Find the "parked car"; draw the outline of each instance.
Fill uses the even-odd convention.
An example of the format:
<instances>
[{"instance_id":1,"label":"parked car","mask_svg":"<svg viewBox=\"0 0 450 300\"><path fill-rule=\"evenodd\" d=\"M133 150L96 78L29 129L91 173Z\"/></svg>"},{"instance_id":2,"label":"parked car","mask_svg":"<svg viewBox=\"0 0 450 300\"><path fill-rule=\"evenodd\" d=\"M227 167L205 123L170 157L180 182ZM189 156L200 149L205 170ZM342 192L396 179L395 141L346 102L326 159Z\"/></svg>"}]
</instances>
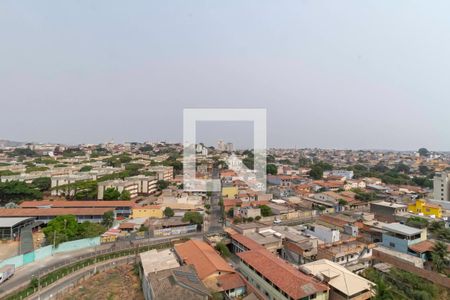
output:
<instances>
[{"instance_id":1,"label":"parked car","mask_svg":"<svg viewBox=\"0 0 450 300\"><path fill-rule=\"evenodd\" d=\"M11 264L10 265L6 265L0 268L0 284L7 280L8 279L12 276L14 275L15 271L15 265Z\"/></svg>"}]
</instances>

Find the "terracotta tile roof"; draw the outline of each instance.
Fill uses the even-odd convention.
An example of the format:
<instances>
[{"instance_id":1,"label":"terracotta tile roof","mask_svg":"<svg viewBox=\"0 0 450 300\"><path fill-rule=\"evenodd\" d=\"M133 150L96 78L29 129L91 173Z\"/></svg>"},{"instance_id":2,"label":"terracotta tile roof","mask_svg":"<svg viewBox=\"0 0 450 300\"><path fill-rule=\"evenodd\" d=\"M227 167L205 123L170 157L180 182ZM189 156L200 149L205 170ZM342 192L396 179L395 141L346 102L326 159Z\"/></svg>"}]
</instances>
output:
<instances>
[{"instance_id":1,"label":"terracotta tile roof","mask_svg":"<svg viewBox=\"0 0 450 300\"><path fill-rule=\"evenodd\" d=\"M193 264L201 280L203 280L212 274L216 272L224 272L235 273L234 269L230 267L227 263L211 246L206 243L202 241L196 240L190 240L184 243L176 245L175 249L179 257L187 264Z\"/></svg>"},{"instance_id":2,"label":"terracotta tile roof","mask_svg":"<svg viewBox=\"0 0 450 300\"><path fill-rule=\"evenodd\" d=\"M246 286L244 282L241 278L239 274L235 273L229 273L231 274L226 274L222 275L217 278L219 286L221 287L223 291L227 291L228 290L238 288Z\"/></svg>"},{"instance_id":3,"label":"terracotta tile roof","mask_svg":"<svg viewBox=\"0 0 450 300\"><path fill-rule=\"evenodd\" d=\"M10 209L0 209L0 217L29 217L50 216L69 215L82 216L91 215L100 216L109 211L114 210L111 208L14 208Z\"/></svg>"},{"instance_id":4,"label":"terracotta tile roof","mask_svg":"<svg viewBox=\"0 0 450 300\"><path fill-rule=\"evenodd\" d=\"M434 241L430 240L426 240L410 246L409 247L410 249L417 253L421 253L428 252L432 251L435 244ZM450 252L450 245L448 245L448 249Z\"/></svg>"},{"instance_id":5,"label":"terracotta tile roof","mask_svg":"<svg viewBox=\"0 0 450 300\"><path fill-rule=\"evenodd\" d=\"M93 207L91 208L98 207L128 207L136 205L134 201L124 201L126 200L118 201L105 201L101 200L97 201L89 201L91 200L83 201L55 201L43 200L41 201L24 201L19 205L23 208L34 208L42 206L50 206L54 208L71 208L80 207L88 208Z\"/></svg>"},{"instance_id":6,"label":"terracotta tile roof","mask_svg":"<svg viewBox=\"0 0 450 300\"><path fill-rule=\"evenodd\" d=\"M341 181L314 181L314 184L324 187L329 188L337 188L345 186L343 185L345 184Z\"/></svg>"},{"instance_id":7,"label":"terracotta tile roof","mask_svg":"<svg viewBox=\"0 0 450 300\"><path fill-rule=\"evenodd\" d=\"M237 255L245 262L250 265L267 279L287 294L294 299L300 299L319 292L325 292L329 289L327 286L297 270L288 263L277 257L265 249L237 253Z\"/></svg>"},{"instance_id":8,"label":"terracotta tile roof","mask_svg":"<svg viewBox=\"0 0 450 300\"><path fill-rule=\"evenodd\" d=\"M241 205L242 203L243 202L239 199L224 199L223 202L224 206L232 206Z\"/></svg>"},{"instance_id":9,"label":"terracotta tile roof","mask_svg":"<svg viewBox=\"0 0 450 300\"><path fill-rule=\"evenodd\" d=\"M237 233L233 235L232 234L231 238L247 248L247 249L252 250L265 249L264 247L253 240L241 234Z\"/></svg>"}]
</instances>

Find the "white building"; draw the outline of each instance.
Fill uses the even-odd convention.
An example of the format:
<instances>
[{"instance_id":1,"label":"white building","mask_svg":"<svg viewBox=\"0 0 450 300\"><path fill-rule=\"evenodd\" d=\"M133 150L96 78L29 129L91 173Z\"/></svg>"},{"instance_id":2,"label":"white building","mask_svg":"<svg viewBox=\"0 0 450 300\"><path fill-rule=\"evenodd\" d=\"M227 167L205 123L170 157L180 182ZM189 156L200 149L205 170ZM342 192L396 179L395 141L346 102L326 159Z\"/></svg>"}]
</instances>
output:
<instances>
[{"instance_id":1,"label":"white building","mask_svg":"<svg viewBox=\"0 0 450 300\"><path fill-rule=\"evenodd\" d=\"M333 229L320 225L314 225L305 231L305 233L313 236L326 243L334 243L339 241L340 239L340 234L339 230Z\"/></svg>"},{"instance_id":2,"label":"white building","mask_svg":"<svg viewBox=\"0 0 450 300\"><path fill-rule=\"evenodd\" d=\"M51 195L55 196L66 195L74 195L75 191L76 190L69 186L71 184L81 181L94 179L93 175L80 173L78 174L61 175L53 176L51 178Z\"/></svg>"},{"instance_id":3,"label":"white building","mask_svg":"<svg viewBox=\"0 0 450 300\"><path fill-rule=\"evenodd\" d=\"M130 194L130 198L132 199L138 196L138 185L137 183L133 181L115 180L111 180L109 181L99 182L98 185L98 194L97 198L100 200L104 200L104 192L109 188L115 188L121 193L124 191L128 191Z\"/></svg>"},{"instance_id":4,"label":"white building","mask_svg":"<svg viewBox=\"0 0 450 300\"><path fill-rule=\"evenodd\" d=\"M161 180L170 181L173 179L173 167L169 166L161 166L157 165L159 166L151 166L146 169L150 172L155 172L156 174L157 180Z\"/></svg>"},{"instance_id":5,"label":"white building","mask_svg":"<svg viewBox=\"0 0 450 300\"><path fill-rule=\"evenodd\" d=\"M323 177L325 178L329 176L337 176L344 177L348 180L352 179L354 175L354 173L353 171L343 170L330 170L332 171L327 171L323 172Z\"/></svg>"},{"instance_id":6,"label":"white building","mask_svg":"<svg viewBox=\"0 0 450 300\"><path fill-rule=\"evenodd\" d=\"M136 175L138 176L129 177L125 178L125 181L135 182L138 186L137 194L152 194L156 192L157 190L157 181L156 177L150 176L140 175Z\"/></svg>"},{"instance_id":7,"label":"white building","mask_svg":"<svg viewBox=\"0 0 450 300\"><path fill-rule=\"evenodd\" d=\"M446 201L450 201L450 173L446 172L442 172L440 173L436 173L434 179L434 187L433 196L434 200Z\"/></svg>"}]
</instances>

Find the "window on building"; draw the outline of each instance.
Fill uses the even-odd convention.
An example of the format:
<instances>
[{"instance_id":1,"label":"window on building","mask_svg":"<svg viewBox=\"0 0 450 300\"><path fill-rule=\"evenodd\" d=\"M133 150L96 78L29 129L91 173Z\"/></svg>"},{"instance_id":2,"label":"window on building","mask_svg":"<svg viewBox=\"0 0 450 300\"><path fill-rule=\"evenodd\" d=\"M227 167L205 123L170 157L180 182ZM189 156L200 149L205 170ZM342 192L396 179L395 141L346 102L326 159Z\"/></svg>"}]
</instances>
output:
<instances>
[{"instance_id":1,"label":"window on building","mask_svg":"<svg viewBox=\"0 0 450 300\"><path fill-rule=\"evenodd\" d=\"M389 244L390 247L395 248L395 243L391 242Z\"/></svg>"}]
</instances>

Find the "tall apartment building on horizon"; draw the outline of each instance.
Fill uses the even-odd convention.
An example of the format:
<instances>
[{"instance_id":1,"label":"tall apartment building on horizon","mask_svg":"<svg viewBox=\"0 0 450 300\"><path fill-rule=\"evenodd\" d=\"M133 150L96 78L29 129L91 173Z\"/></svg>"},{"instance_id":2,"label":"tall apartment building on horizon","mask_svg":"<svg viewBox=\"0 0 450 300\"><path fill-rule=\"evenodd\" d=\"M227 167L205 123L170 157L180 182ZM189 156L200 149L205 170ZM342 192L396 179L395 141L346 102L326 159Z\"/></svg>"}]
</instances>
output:
<instances>
[{"instance_id":1,"label":"tall apartment building on horizon","mask_svg":"<svg viewBox=\"0 0 450 300\"><path fill-rule=\"evenodd\" d=\"M435 174L433 182L434 191L433 192L433 196L434 200L446 201L450 201L450 173L448 172L440 172Z\"/></svg>"}]
</instances>

